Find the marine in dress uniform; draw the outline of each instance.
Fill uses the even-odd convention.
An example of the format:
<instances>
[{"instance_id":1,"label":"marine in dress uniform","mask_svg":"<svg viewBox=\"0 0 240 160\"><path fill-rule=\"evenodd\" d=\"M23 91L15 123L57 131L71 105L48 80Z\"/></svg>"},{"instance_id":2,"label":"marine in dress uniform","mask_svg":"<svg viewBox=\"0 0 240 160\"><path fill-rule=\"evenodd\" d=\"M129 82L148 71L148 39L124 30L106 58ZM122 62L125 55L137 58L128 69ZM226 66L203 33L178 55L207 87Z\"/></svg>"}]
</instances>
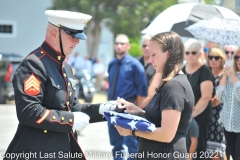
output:
<instances>
[{"instance_id":1,"label":"marine in dress uniform","mask_svg":"<svg viewBox=\"0 0 240 160\"><path fill-rule=\"evenodd\" d=\"M59 29L59 41L61 49L61 54L57 51L45 40L42 45L26 56L16 71L13 80L17 115L19 122L16 133L5 154L4 160L11 159L9 155L25 153L17 159L26 159L26 153L34 153L29 159L86 159L73 133L74 124L77 119L81 119L83 117L75 117L75 113L82 113L84 119L84 112L90 117L89 123L102 121L104 120L101 114L104 110L112 110L115 108L107 108L99 104L80 104L78 99L75 96L75 85L72 70L65 60L65 55L63 51L64 45L62 42L61 32L60 31L63 30L72 37L80 39L87 39L82 30L84 26L91 18L91 16L75 12L61 11L55 11L49 10L45 12L49 17L48 22L57 27L55 29Z\"/></svg>"}]
</instances>

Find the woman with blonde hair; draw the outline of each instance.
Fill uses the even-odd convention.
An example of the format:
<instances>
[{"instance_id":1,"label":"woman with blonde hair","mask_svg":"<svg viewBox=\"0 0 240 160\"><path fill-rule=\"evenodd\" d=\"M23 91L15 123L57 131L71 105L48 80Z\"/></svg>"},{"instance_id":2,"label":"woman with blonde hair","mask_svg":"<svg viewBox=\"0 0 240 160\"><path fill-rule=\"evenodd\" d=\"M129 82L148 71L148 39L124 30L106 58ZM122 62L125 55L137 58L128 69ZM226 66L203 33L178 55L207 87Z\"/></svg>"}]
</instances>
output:
<instances>
[{"instance_id":1,"label":"woman with blonde hair","mask_svg":"<svg viewBox=\"0 0 240 160\"><path fill-rule=\"evenodd\" d=\"M222 109L223 104L219 102L216 98L215 90L219 83L223 75L223 68L226 61L226 56L221 48L216 47L212 47L208 52L207 59L206 57L207 62L207 65L211 70L213 74L214 78L214 86L213 90L214 92L214 96L212 99L212 117L210 123L208 132L207 145L207 150L213 159L219 159L217 160L224 159L224 157L226 148L226 144L223 127L223 124L219 122L220 113Z\"/></svg>"},{"instance_id":2,"label":"woman with blonde hair","mask_svg":"<svg viewBox=\"0 0 240 160\"><path fill-rule=\"evenodd\" d=\"M238 49L233 55L233 60L232 67L228 65L227 64L224 68L224 73L219 85L216 90L216 95L218 100L223 103L223 107L220 116L220 120L223 124L224 128L224 132L227 143L227 148L228 148L233 159L234 160L239 160L240 154L239 150L240 146L240 72L240 49Z\"/></svg>"}]
</instances>

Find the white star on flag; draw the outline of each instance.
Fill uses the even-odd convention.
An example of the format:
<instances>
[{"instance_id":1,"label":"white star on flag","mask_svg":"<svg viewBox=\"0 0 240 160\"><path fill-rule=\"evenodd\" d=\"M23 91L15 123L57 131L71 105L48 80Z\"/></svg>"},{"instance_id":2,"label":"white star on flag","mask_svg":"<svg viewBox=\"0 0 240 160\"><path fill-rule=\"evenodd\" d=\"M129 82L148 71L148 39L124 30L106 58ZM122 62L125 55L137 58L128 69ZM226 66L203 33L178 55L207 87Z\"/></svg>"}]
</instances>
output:
<instances>
[{"instance_id":1,"label":"white star on flag","mask_svg":"<svg viewBox=\"0 0 240 160\"><path fill-rule=\"evenodd\" d=\"M127 123L128 124L131 126L132 130L137 129L136 126L137 120L136 123L133 119L131 122Z\"/></svg>"},{"instance_id":2,"label":"white star on flag","mask_svg":"<svg viewBox=\"0 0 240 160\"><path fill-rule=\"evenodd\" d=\"M111 119L111 123L117 124L116 123L116 118L118 117L115 116L113 116L109 119Z\"/></svg>"},{"instance_id":3,"label":"white star on flag","mask_svg":"<svg viewBox=\"0 0 240 160\"><path fill-rule=\"evenodd\" d=\"M150 124L150 126L148 128L149 130L154 131L156 130L156 127L154 125Z\"/></svg>"}]
</instances>

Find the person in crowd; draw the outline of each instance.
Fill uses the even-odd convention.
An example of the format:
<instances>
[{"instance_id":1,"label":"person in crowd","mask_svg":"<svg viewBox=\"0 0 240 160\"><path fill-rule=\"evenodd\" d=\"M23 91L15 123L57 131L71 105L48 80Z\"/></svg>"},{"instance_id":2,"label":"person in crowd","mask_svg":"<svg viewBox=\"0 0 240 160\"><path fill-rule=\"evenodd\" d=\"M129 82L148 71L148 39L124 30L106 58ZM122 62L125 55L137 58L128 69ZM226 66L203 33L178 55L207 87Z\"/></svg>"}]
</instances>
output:
<instances>
[{"instance_id":1,"label":"person in crowd","mask_svg":"<svg viewBox=\"0 0 240 160\"><path fill-rule=\"evenodd\" d=\"M225 53L227 57L227 61L228 59L232 60L233 58L233 56L232 56L236 51L238 48L238 46L232 45L225 45L224 48Z\"/></svg>"},{"instance_id":2,"label":"person in crowd","mask_svg":"<svg viewBox=\"0 0 240 160\"><path fill-rule=\"evenodd\" d=\"M108 68L109 78L108 76L109 85L108 96L108 100L115 100L119 97L123 97L127 100L137 104L141 104L143 100L147 95L147 86L144 68L138 60L129 55L128 51L130 48L130 44L127 35L123 34L120 34L116 36L114 48L116 52L116 57L109 63ZM114 126L109 121L108 125L109 129L110 142L113 147L112 153L113 151L114 160L120 160L124 159L124 149L123 145L125 144L128 148L128 153L133 154L137 152L137 138L129 136L125 137L121 137ZM132 160L136 158L129 157L128 159ZM121 154L117 154L120 150Z\"/></svg>"},{"instance_id":3,"label":"person in crowd","mask_svg":"<svg viewBox=\"0 0 240 160\"><path fill-rule=\"evenodd\" d=\"M125 129L119 126L116 127L120 135L125 136L137 136L139 140L138 145L138 160L173 159L187 159L185 156L179 157L175 153L183 154L187 155L186 142L186 135L192 119L192 111L194 103L194 95L190 84L185 74L182 73L184 45L180 36L174 32L163 32L152 37L149 46L149 50L150 56L149 61L153 66L157 73L162 73L162 80L156 89L156 93L144 110L141 109L134 104L119 97L117 101L124 105L119 108L126 108L125 112L128 113L144 117L155 125L158 128L152 132L144 132ZM159 153L164 153L166 157L164 157ZM158 155L157 157L153 155Z\"/></svg>"},{"instance_id":4,"label":"person in crowd","mask_svg":"<svg viewBox=\"0 0 240 160\"><path fill-rule=\"evenodd\" d=\"M207 157L204 157L200 158L201 154L206 152L207 142L207 138L209 126L209 124L211 120L212 110L212 106L211 102L213 89L213 76L210 69L205 65L199 62L199 60L201 49L201 44L199 41L195 40L185 44L185 52L184 56L187 63L183 68L183 72L186 74L191 86L194 93L195 101L193 113L193 117L194 117L199 126L199 134L197 152L197 159L207 159Z\"/></svg>"},{"instance_id":5,"label":"person in crowd","mask_svg":"<svg viewBox=\"0 0 240 160\"><path fill-rule=\"evenodd\" d=\"M80 52L74 52L76 53L72 56L68 56L68 61L67 61L69 65L73 67L76 71L82 71L80 70L84 69L84 58L83 56L78 53Z\"/></svg>"},{"instance_id":6,"label":"person in crowd","mask_svg":"<svg viewBox=\"0 0 240 160\"><path fill-rule=\"evenodd\" d=\"M201 47L200 55L199 60L200 63L202 64L206 64L206 59L204 49Z\"/></svg>"},{"instance_id":7,"label":"person in crowd","mask_svg":"<svg viewBox=\"0 0 240 160\"><path fill-rule=\"evenodd\" d=\"M105 68L103 64L100 60L101 59L96 59L96 61L93 65L93 72L96 77L96 88L98 92L100 92L102 88L103 84L102 85L105 71Z\"/></svg>"},{"instance_id":8,"label":"person in crowd","mask_svg":"<svg viewBox=\"0 0 240 160\"><path fill-rule=\"evenodd\" d=\"M193 118L189 128L188 132L186 136L186 142L187 150L190 156L189 156L188 160L192 160L196 157L193 156L196 155L196 151L198 142L199 132L199 127L197 123L194 118Z\"/></svg>"},{"instance_id":9,"label":"person in crowd","mask_svg":"<svg viewBox=\"0 0 240 160\"><path fill-rule=\"evenodd\" d=\"M13 84L15 95L16 111L19 122L16 133L8 148L5 153L4 160L9 160L14 158L8 155L24 154L31 154L32 157L27 158L22 156L15 159L34 159L39 160L44 158L51 159L60 159L71 160L72 158L85 160L86 159L73 133L73 130L80 131L84 129L89 123L103 121L103 111L115 110L116 106L116 101L99 104L80 104L75 95L75 84L73 80L73 76L71 66L65 60L66 56L70 55L80 39L85 41L86 37L83 31L84 25L91 19L90 15L74 12L59 10L48 10L44 13L49 17L48 21L45 40L39 47L26 56L17 69L13 78ZM63 153L60 156L59 152ZM62 156L67 154L69 156Z\"/></svg>"},{"instance_id":10,"label":"person in crowd","mask_svg":"<svg viewBox=\"0 0 240 160\"><path fill-rule=\"evenodd\" d=\"M220 113L222 109L223 105L223 104L219 102L216 98L216 93L215 95L216 87L218 86L221 79L223 75L223 68L226 61L226 56L224 52L221 48L217 47L214 47L209 49L207 56L207 65L211 70L214 77L214 85L213 92L214 90L214 95L212 99L212 116L209 127L207 145L207 151L212 155L212 159L216 159L221 160L219 159L224 159L226 148L226 143L224 133L223 125L220 121L219 123Z\"/></svg>"},{"instance_id":11,"label":"person in crowd","mask_svg":"<svg viewBox=\"0 0 240 160\"><path fill-rule=\"evenodd\" d=\"M89 58L86 54L84 57L84 65L83 69L87 70L88 72L92 73L92 68L93 64L91 60L89 60Z\"/></svg>"},{"instance_id":12,"label":"person in crowd","mask_svg":"<svg viewBox=\"0 0 240 160\"><path fill-rule=\"evenodd\" d=\"M140 57L139 60L145 69L146 76L148 87L148 94L147 96L142 102L139 106L140 108L144 109L149 102L152 98L155 93L155 89L159 84L161 80L161 73L156 73L154 68L153 67L151 63L148 63L149 55L149 48L148 46L150 42L150 40L152 36L150 34L146 34L141 37L141 44L143 56Z\"/></svg>"},{"instance_id":13,"label":"person in crowd","mask_svg":"<svg viewBox=\"0 0 240 160\"><path fill-rule=\"evenodd\" d=\"M216 95L218 100L222 103L223 103L223 107L221 112L220 115L220 120L223 124L225 137L227 143L227 147L233 159L234 160L239 160L240 158L240 154L239 150L240 146L240 96L240 49L238 49L233 55L233 62L231 66L227 65L225 65L224 69L224 73L222 78L220 81L219 85L216 90Z\"/></svg>"},{"instance_id":14,"label":"person in crowd","mask_svg":"<svg viewBox=\"0 0 240 160\"><path fill-rule=\"evenodd\" d=\"M149 50L148 46L151 38L151 35L147 34L146 34L141 37L141 46L143 55L140 58L139 56L139 60L145 69L147 81L147 84L150 85L150 81L155 73L155 69L153 67L149 62L148 64L149 54Z\"/></svg>"}]
</instances>

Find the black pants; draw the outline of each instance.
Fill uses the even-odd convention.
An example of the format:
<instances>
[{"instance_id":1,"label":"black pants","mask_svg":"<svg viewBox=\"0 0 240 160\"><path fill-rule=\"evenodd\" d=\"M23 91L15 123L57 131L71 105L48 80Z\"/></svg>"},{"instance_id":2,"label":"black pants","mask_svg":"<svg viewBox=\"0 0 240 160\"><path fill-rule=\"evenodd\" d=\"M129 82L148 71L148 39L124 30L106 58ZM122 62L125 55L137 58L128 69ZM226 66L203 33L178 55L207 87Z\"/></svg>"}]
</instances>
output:
<instances>
[{"instance_id":1,"label":"black pants","mask_svg":"<svg viewBox=\"0 0 240 160\"><path fill-rule=\"evenodd\" d=\"M234 160L240 160L240 133L229 132L224 129L224 132L227 143L227 147L233 159Z\"/></svg>"},{"instance_id":2,"label":"black pants","mask_svg":"<svg viewBox=\"0 0 240 160\"><path fill-rule=\"evenodd\" d=\"M197 117L195 119L198 124L199 128L199 130L198 145L196 150L197 152L197 156L196 160L206 160L209 158L204 155L205 152L206 154L207 143L207 139L209 126L210 120L209 118Z\"/></svg>"}]
</instances>

